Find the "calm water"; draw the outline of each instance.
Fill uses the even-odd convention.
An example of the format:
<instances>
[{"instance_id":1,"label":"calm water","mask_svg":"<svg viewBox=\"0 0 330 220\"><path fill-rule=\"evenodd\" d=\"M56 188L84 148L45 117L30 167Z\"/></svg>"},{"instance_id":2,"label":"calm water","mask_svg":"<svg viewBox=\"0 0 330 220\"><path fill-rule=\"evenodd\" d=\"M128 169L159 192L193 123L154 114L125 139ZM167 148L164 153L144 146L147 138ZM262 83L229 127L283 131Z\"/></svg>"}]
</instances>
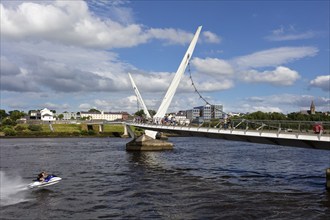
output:
<instances>
[{"instance_id":1,"label":"calm water","mask_svg":"<svg viewBox=\"0 0 330 220\"><path fill-rule=\"evenodd\" d=\"M33 139L1 139L1 167L1 204L0 219L167 219L330 219L330 193L325 190L325 169L330 167L330 151L326 151L254 144L202 138L169 138L175 145L174 151L154 152L141 152L133 153L125 151L125 145L130 139L109 138ZM26 191L25 187L42 169L64 178L60 183L43 189Z\"/></svg>"}]
</instances>

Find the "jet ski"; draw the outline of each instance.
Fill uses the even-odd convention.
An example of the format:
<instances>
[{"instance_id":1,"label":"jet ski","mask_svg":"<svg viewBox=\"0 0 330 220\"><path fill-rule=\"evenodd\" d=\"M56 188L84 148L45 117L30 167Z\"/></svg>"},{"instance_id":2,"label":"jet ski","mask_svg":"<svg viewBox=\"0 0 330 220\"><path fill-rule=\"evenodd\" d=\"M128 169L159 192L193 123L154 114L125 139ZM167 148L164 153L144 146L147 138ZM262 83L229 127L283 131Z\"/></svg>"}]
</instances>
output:
<instances>
[{"instance_id":1,"label":"jet ski","mask_svg":"<svg viewBox=\"0 0 330 220\"><path fill-rule=\"evenodd\" d=\"M45 181L42 181L36 180L28 185L28 188L32 189L35 188L40 188L52 185L57 183L61 180L63 179L54 175L49 175L43 180Z\"/></svg>"}]
</instances>

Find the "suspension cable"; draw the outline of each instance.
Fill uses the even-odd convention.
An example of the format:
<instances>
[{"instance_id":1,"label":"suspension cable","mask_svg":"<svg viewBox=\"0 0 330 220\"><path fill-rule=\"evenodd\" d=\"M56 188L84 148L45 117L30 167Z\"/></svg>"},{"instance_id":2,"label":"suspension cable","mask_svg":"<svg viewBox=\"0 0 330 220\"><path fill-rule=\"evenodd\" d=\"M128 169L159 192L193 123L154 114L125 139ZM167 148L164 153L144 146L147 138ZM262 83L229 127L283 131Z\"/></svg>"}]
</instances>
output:
<instances>
[{"instance_id":1,"label":"suspension cable","mask_svg":"<svg viewBox=\"0 0 330 220\"><path fill-rule=\"evenodd\" d=\"M193 87L195 91L198 95L200 99L201 99L207 104L212 106L212 104L206 100L198 90L193 80L190 67L190 61L188 64L188 69L189 77L191 81ZM258 128L261 129L265 126L271 127L274 128L278 128L280 127L276 126L267 125L262 122L255 122L250 120L244 119L242 117L242 121L238 124L240 124L244 122L250 123L258 125L260 125L262 126ZM221 111L223 113L227 115L229 114L220 109L217 109L213 104L215 110Z\"/></svg>"}]
</instances>

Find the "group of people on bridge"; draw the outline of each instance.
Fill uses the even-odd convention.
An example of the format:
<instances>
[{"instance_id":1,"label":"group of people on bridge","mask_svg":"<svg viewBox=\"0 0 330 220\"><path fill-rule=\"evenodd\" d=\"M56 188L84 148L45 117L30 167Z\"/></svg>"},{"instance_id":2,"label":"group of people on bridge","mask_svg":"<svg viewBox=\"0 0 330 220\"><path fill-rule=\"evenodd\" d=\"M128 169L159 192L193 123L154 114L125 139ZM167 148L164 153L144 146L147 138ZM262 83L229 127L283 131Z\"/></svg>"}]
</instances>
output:
<instances>
[{"instance_id":1,"label":"group of people on bridge","mask_svg":"<svg viewBox=\"0 0 330 220\"><path fill-rule=\"evenodd\" d=\"M140 116L135 117L133 120L134 123L142 123L160 125L169 125L174 126L178 125L183 126L189 126L191 122L189 119L176 119L176 117L171 114L167 115L166 115L162 118L158 118L148 119L144 117ZM217 127L219 124L220 128L229 129L233 127L232 123L230 118L226 117L219 120ZM212 123L209 120L204 122ZM200 124L202 123L197 121L197 124L202 125Z\"/></svg>"}]
</instances>

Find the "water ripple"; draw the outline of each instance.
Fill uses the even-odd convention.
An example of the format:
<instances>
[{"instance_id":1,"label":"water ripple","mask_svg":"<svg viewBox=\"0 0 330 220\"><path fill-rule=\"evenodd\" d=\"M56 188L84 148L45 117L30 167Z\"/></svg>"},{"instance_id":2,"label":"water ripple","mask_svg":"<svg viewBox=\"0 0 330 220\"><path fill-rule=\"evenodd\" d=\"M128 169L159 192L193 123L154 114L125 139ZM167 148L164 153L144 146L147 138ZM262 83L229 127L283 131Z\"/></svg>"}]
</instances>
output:
<instances>
[{"instance_id":1,"label":"water ripple","mask_svg":"<svg viewBox=\"0 0 330 220\"><path fill-rule=\"evenodd\" d=\"M128 140L119 138L103 139L96 138L20 139L4 139L1 144L1 170L2 174L15 172L23 180L28 182L41 170L46 170L64 178L60 183L43 190L27 191L24 201L5 206L1 203L0 216L5 219L154 219L316 219L326 219L330 214L330 196L325 189L324 169L330 167L330 152L307 149L286 148L279 146L261 145L202 138L170 138L176 148L172 151L156 152L125 152L125 145Z\"/></svg>"}]
</instances>

